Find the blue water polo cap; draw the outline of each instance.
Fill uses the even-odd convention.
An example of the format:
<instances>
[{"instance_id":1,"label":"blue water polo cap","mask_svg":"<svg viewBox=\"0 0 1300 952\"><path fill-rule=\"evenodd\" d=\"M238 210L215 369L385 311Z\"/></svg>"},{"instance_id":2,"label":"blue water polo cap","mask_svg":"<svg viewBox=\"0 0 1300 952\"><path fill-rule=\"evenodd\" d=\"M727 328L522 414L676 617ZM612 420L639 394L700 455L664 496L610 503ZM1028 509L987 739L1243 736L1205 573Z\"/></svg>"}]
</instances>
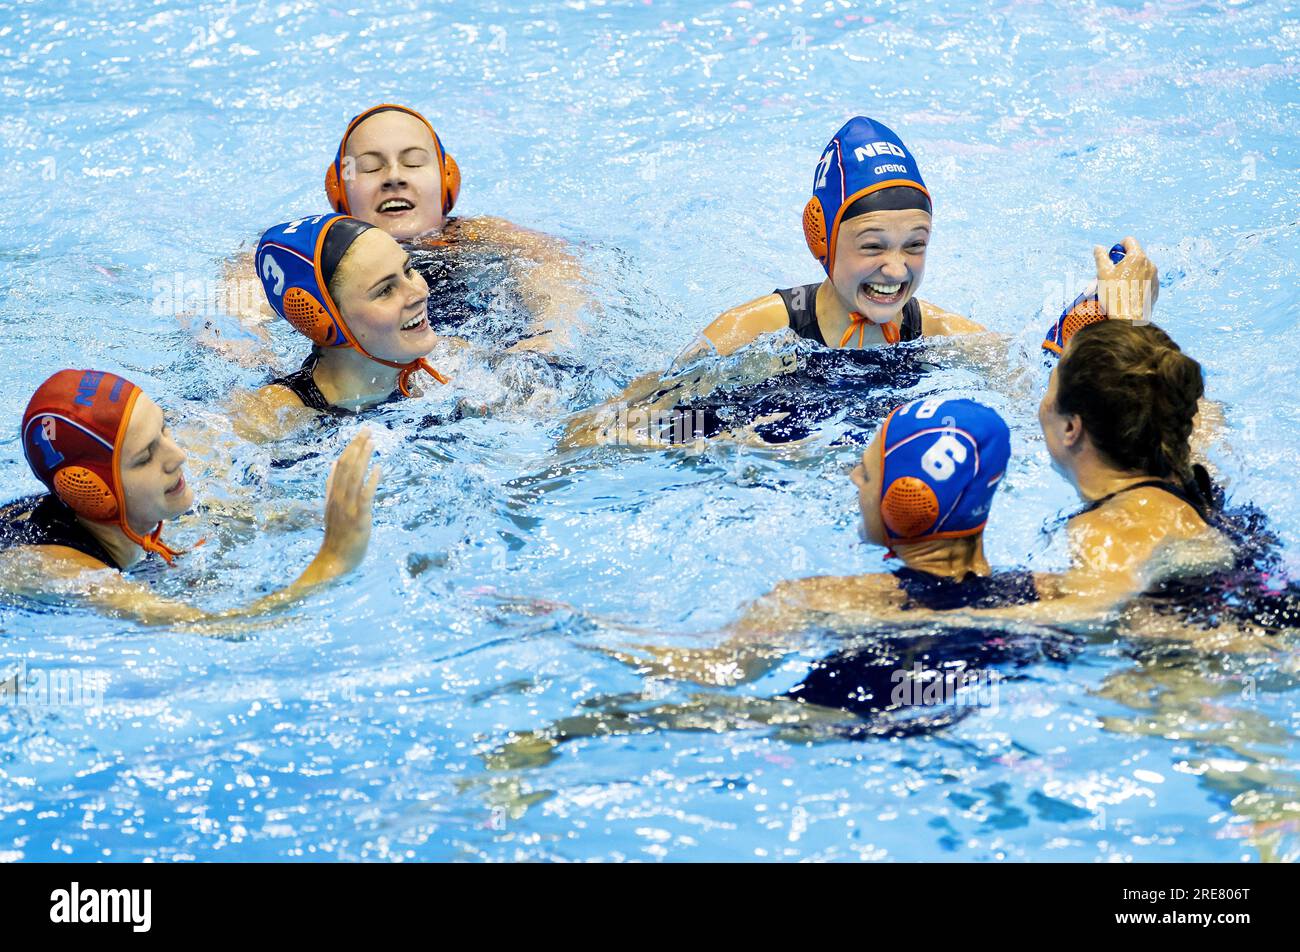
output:
<instances>
[{"instance_id":1,"label":"blue water polo cap","mask_svg":"<svg viewBox=\"0 0 1300 952\"><path fill-rule=\"evenodd\" d=\"M833 267L838 231L843 220L871 211L915 208L931 212L931 200L914 157L892 130L873 120L859 116L848 121L829 142L819 160L814 174L813 197L805 206L803 224L808 247L829 275Z\"/></svg>"},{"instance_id":2,"label":"blue water polo cap","mask_svg":"<svg viewBox=\"0 0 1300 952\"><path fill-rule=\"evenodd\" d=\"M881 512L890 542L915 542L927 539L961 537L979 533L986 523L994 493L1005 472L1010 456L1009 428L995 410L968 399L928 399L911 402L895 409L883 424L880 441L882 455Z\"/></svg>"},{"instance_id":3,"label":"blue water polo cap","mask_svg":"<svg viewBox=\"0 0 1300 952\"><path fill-rule=\"evenodd\" d=\"M326 347L357 346L328 290L329 279L346 249L357 236L372 226L343 214L325 214L275 225L263 234L255 254L255 266L269 304L275 312L316 345ZM340 230L328 249L336 254L327 255L327 240L335 227ZM325 266L327 257L333 259L327 276Z\"/></svg>"}]
</instances>

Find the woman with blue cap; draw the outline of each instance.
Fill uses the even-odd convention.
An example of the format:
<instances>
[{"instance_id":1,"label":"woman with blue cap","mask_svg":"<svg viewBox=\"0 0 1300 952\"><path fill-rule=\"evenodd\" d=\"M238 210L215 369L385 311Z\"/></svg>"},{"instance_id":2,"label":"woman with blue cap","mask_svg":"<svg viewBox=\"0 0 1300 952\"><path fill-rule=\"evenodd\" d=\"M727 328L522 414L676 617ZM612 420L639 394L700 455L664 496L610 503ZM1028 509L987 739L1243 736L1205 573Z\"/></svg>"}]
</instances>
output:
<instances>
[{"instance_id":1,"label":"woman with blue cap","mask_svg":"<svg viewBox=\"0 0 1300 952\"><path fill-rule=\"evenodd\" d=\"M826 273L823 281L774 291L723 313L677 358L666 380L655 372L636 379L614 400L572 418L563 440L569 447L609 442L611 421L654 416L690 420L697 436L709 437L734 428L734 421L752 420L754 434L766 442L783 442L807 431L807 422L821 413L801 391L780 386L775 378L719 398L709 395L717 385L699 359L711 355L728 356L767 334L790 330L801 338L835 350L871 351L850 357L855 369L850 388L859 403L865 390L907 388L917 384L915 360L875 349L928 337L962 335L985 331L981 325L917 298L924 274L932 226L932 199L913 153L890 128L861 115L846 122L823 150L814 171L811 196L802 214L806 245ZM1132 238L1125 241L1130 256L1121 266L1098 258L1098 274L1109 288L1154 278L1155 270ZM1107 317L1095 291L1088 293L1057 322L1056 339L1086 322ZM651 427L642 432L623 425L616 439L652 445L671 443ZM834 376L836 366L815 353L807 359ZM784 362L768 374L784 374L792 365ZM637 411L617 414L631 404Z\"/></svg>"},{"instance_id":2,"label":"woman with blue cap","mask_svg":"<svg viewBox=\"0 0 1300 952\"><path fill-rule=\"evenodd\" d=\"M1039 597L1033 574L1023 571L993 572L983 552L983 535L994 497L1010 459L1010 431L996 410L965 398L918 400L896 408L877 431L849 476L858 493L862 541L886 549L903 564L891 572L785 580L747 609L726 643L711 649L651 649L654 669L705 683L723 683L760 674L784 653L766 650L808 628L811 622L869 625L897 612L1014 605L1035 602Z\"/></svg>"},{"instance_id":3,"label":"woman with blue cap","mask_svg":"<svg viewBox=\"0 0 1300 952\"><path fill-rule=\"evenodd\" d=\"M803 231L808 248L827 274L822 282L777 290L724 313L705 329L702 340L677 359L679 365L710 349L725 357L763 334L787 328L824 346L843 348L898 343L926 337L958 335L985 331L981 325L916 298L924 273L932 225L932 199L914 156L893 131L878 121L859 116L848 121L826 145L814 171L813 193L803 212ZM1123 263L1097 252L1098 276L1107 291L1142 278L1151 294L1146 316L1158 290L1154 284L1155 270L1133 238L1124 242L1130 259ZM1104 300L1092 310L1105 318ZM1099 302L1095 288L1090 301Z\"/></svg>"},{"instance_id":4,"label":"woman with blue cap","mask_svg":"<svg viewBox=\"0 0 1300 952\"><path fill-rule=\"evenodd\" d=\"M426 359L441 340L430 325L427 313L428 285L411 264L410 254L384 231L352 217L336 213L300 219L275 226L262 235L255 257L256 270L271 308L314 345L299 371L275 379L258 391L239 399L235 407L239 428L249 438L264 439L282 435L317 414L349 415L413 393L413 378L422 373L442 384L449 380Z\"/></svg>"},{"instance_id":5,"label":"woman with blue cap","mask_svg":"<svg viewBox=\"0 0 1300 952\"><path fill-rule=\"evenodd\" d=\"M672 374L710 354L726 357L764 335L789 329L802 338L830 348L859 350L931 337L983 332L981 325L918 299L917 292L923 279L932 226L932 201L914 156L893 131L879 122L860 116L847 121L824 148L814 172L812 194L802 214L805 243L826 274L824 281L778 290L724 312L674 361ZM636 379L613 402L620 406L647 401L680 410L697 398L699 381L689 377L662 379L656 373ZM565 437L568 446L606 441L609 404L573 418Z\"/></svg>"},{"instance_id":6,"label":"woman with blue cap","mask_svg":"<svg viewBox=\"0 0 1300 952\"><path fill-rule=\"evenodd\" d=\"M823 282L778 290L723 313L705 329L702 341L683 356L686 360L710 348L724 357L765 333L787 328L824 346L845 348L904 342L922 337L971 333L985 330L979 324L924 302L916 297L923 277L932 225L932 201L913 154L893 131L875 120L859 116L848 121L827 144L815 168L812 195L803 212L803 229L808 248L827 274Z\"/></svg>"}]
</instances>

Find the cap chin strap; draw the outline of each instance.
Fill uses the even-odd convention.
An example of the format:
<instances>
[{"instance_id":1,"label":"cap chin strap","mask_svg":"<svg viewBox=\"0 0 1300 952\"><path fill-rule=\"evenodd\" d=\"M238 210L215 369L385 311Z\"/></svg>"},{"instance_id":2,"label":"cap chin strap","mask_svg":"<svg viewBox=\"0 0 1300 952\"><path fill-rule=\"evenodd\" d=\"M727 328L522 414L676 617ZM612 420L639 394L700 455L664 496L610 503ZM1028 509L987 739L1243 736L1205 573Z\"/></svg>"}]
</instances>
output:
<instances>
[{"instance_id":1,"label":"cap chin strap","mask_svg":"<svg viewBox=\"0 0 1300 952\"><path fill-rule=\"evenodd\" d=\"M841 348L846 346L856 331L858 336L857 347L862 348L864 344L865 327L869 324L874 323L856 311L849 314L850 322L839 344ZM886 342L890 344L897 344L901 338L900 331L891 321L879 325Z\"/></svg>"},{"instance_id":2,"label":"cap chin strap","mask_svg":"<svg viewBox=\"0 0 1300 952\"><path fill-rule=\"evenodd\" d=\"M368 359L378 363L398 370L397 385L399 390L405 398L412 396L409 384L410 378L422 370L426 372L439 383L444 385L450 382L449 378L437 370L427 359L423 358L404 364L379 358L366 351L359 343L352 339L348 334L348 343L359 353Z\"/></svg>"},{"instance_id":3,"label":"cap chin strap","mask_svg":"<svg viewBox=\"0 0 1300 952\"><path fill-rule=\"evenodd\" d=\"M152 552L158 554L170 565L174 564L175 558L180 555L184 554L186 550L176 550L161 541L163 523L159 522L153 531L147 536L143 536L131 529L127 523L124 514L119 524L122 530L131 541L138 545L146 552ZM199 541L195 546L204 544L205 539Z\"/></svg>"},{"instance_id":4,"label":"cap chin strap","mask_svg":"<svg viewBox=\"0 0 1300 952\"><path fill-rule=\"evenodd\" d=\"M426 372L441 384L447 384L450 380L435 368L424 357L405 365L389 364L400 368L397 380L399 391L406 397L410 397L409 381L412 376L422 370Z\"/></svg>"}]
</instances>

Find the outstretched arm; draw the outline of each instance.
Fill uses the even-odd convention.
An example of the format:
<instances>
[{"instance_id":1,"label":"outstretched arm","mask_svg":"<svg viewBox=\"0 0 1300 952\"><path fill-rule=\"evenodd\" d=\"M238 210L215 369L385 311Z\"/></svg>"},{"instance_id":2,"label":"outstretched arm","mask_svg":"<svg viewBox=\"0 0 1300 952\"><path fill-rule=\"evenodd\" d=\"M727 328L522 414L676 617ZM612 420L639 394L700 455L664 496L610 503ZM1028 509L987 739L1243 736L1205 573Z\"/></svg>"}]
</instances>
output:
<instances>
[{"instance_id":1,"label":"outstretched arm","mask_svg":"<svg viewBox=\"0 0 1300 952\"><path fill-rule=\"evenodd\" d=\"M576 413L570 419L560 443L565 448L585 447L615 441L610 429L616 425L627 425L632 431L637 429L636 421L620 421L618 411L638 408L637 418L646 418L657 409L670 409L682 394L677 392L682 385L689 387L701 381L700 368L690 369L690 365L707 356L726 357L765 334L789 327L788 315L779 295L771 293L725 312L713 321L696 340L676 358L667 373L650 372L637 377L620 393L601 404ZM668 395L671 403L666 407L653 406L660 394ZM647 445L663 445L654 434L648 433L644 440ZM642 440L634 433L627 433L628 440L636 444Z\"/></svg>"},{"instance_id":2,"label":"outstretched arm","mask_svg":"<svg viewBox=\"0 0 1300 952\"><path fill-rule=\"evenodd\" d=\"M923 335L928 337L961 335L986 332L987 328L968 318L938 307L926 301L918 299L922 315Z\"/></svg>"},{"instance_id":3,"label":"outstretched arm","mask_svg":"<svg viewBox=\"0 0 1300 952\"><path fill-rule=\"evenodd\" d=\"M325 539L316 557L293 583L244 607L211 613L186 603L156 595L149 587L123 577L92 558L63 547L29 547L18 550L0 571L0 588L33 597L71 595L79 597L101 611L148 625L208 624L252 619L291 605L315 589L356 568L363 559L370 537L373 501L381 471L369 466L374 444L368 432L361 433L347 447L336 462L327 481L325 509Z\"/></svg>"},{"instance_id":4,"label":"outstretched arm","mask_svg":"<svg viewBox=\"0 0 1300 952\"><path fill-rule=\"evenodd\" d=\"M858 627L891 614L899 593L893 575L878 574L852 577L816 577L783 581L747 606L739 619L725 630L725 640L711 647L672 647L642 644L610 654L646 673L713 686L728 686L756 680L780 663L783 658L803 645L804 637L812 628Z\"/></svg>"}]
</instances>

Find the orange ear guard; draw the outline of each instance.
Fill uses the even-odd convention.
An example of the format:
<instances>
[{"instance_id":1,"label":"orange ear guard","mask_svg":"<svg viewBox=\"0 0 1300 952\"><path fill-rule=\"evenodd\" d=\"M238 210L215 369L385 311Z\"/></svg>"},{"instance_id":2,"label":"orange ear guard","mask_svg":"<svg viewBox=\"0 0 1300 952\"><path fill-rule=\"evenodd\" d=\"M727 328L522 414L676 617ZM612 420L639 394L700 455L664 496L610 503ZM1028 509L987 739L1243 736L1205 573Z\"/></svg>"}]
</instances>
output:
<instances>
[{"instance_id":1,"label":"orange ear guard","mask_svg":"<svg viewBox=\"0 0 1300 952\"><path fill-rule=\"evenodd\" d=\"M348 204L345 190L342 186L337 168L338 162L328 165L325 177L325 190L328 202L335 211L347 214Z\"/></svg>"},{"instance_id":2,"label":"orange ear guard","mask_svg":"<svg viewBox=\"0 0 1300 952\"><path fill-rule=\"evenodd\" d=\"M1106 320L1107 316L1098 300L1087 300L1070 311L1063 322L1062 329L1063 342L1067 343L1083 327Z\"/></svg>"},{"instance_id":3,"label":"orange ear guard","mask_svg":"<svg viewBox=\"0 0 1300 952\"><path fill-rule=\"evenodd\" d=\"M84 467L70 466L56 471L53 480L53 492L77 514L93 521L106 522L115 520L119 512L118 502L112 491L99 475Z\"/></svg>"},{"instance_id":4,"label":"orange ear guard","mask_svg":"<svg viewBox=\"0 0 1300 952\"><path fill-rule=\"evenodd\" d=\"M293 328L316 344L322 346L331 346L336 344L338 335L337 326L326 307L306 290L299 287L291 287L283 297L284 316Z\"/></svg>"},{"instance_id":5,"label":"orange ear guard","mask_svg":"<svg viewBox=\"0 0 1300 952\"><path fill-rule=\"evenodd\" d=\"M1107 316L1095 293L1085 291L1078 296L1070 306L1066 308L1049 330L1042 344L1043 349L1059 357L1068 343L1078 331L1087 326L1107 320Z\"/></svg>"},{"instance_id":6,"label":"orange ear guard","mask_svg":"<svg viewBox=\"0 0 1300 952\"><path fill-rule=\"evenodd\" d=\"M1009 429L997 412L973 401L964 399L930 398L916 400L895 409L885 421L877 437L880 455L880 511L890 545L968 536L981 533L987 521L992 499L1010 458Z\"/></svg>"},{"instance_id":7,"label":"orange ear guard","mask_svg":"<svg viewBox=\"0 0 1300 952\"><path fill-rule=\"evenodd\" d=\"M808 201L804 208L802 220L804 234L807 245L812 255L825 265L827 261L828 247L825 216L820 200L815 197Z\"/></svg>"},{"instance_id":8,"label":"orange ear guard","mask_svg":"<svg viewBox=\"0 0 1300 952\"><path fill-rule=\"evenodd\" d=\"M438 136L429 122L422 114L410 108L394 104L380 104L359 114L351 120L342 138L333 163L327 168L324 185L327 199L336 212L351 214L343 168L348 139L356 127L377 112L389 110L399 111L419 119L427 128L433 140L439 165L441 182L442 211L445 216L450 213L458 197L461 185L461 175L459 167L453 157L446 153Z\"/></svg>"},{"instance_id":9,"label":"orange ear guard","mask_svg":"<svg viewBox=\"0 0 1300 952\"><path fill-rule=\"evenodd\" d=\"M1108 319L1098 301L1089 301L1070 313L1064 325L1064 335L1067 342L1083 327Z\"/></svg>"},{"instance_id":10,"label":"orange ear guard","mask_svg":"<svg viewBox=\"0 0 1300 952\"><path fill-rule=\"evenodd\" d=\"M932 488L921 479L909 475L894 480L885 491L881 501L881 513L884 522L894 534L904 539L922 536L935 524L940 514L939 502Z\"/></svg>"},{"instance_id":11,"label":"orange ear guard","mask_svg":"<svg viewBox=\"0 0 1300 952\"><path fill-rule=\"evenodd\" d=\"M461 186L461 174L458 164L450 154L443 153L439 143L439 150L444 159L443 166L443 215L449 214L456 202Z\"/></svg>"}]
</instances>

